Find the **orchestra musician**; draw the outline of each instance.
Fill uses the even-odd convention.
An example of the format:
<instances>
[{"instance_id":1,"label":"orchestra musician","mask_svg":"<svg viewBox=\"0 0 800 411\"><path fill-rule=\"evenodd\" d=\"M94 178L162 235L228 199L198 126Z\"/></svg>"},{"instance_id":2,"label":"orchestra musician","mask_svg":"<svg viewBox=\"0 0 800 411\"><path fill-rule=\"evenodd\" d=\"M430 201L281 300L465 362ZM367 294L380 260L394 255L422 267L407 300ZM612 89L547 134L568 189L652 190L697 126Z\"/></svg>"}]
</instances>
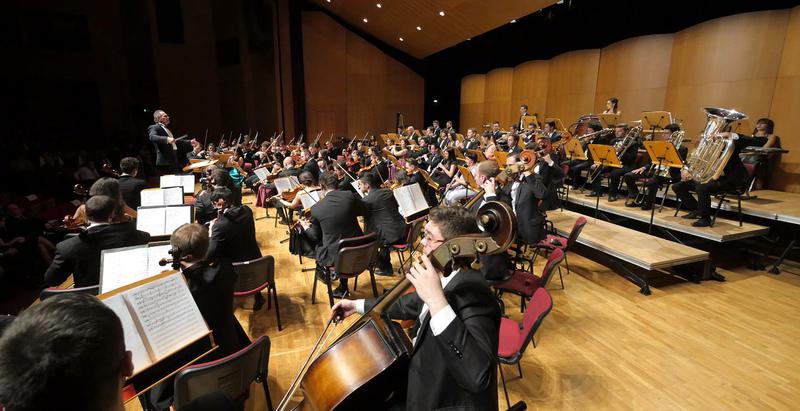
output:
<instances>
[{"instance_id":1,"label":"orchestra musician","mask_svg":"<svg viewBox=\"0 0 800 411\"><path fill-rule=\"evenodd\" d=\"M470 409L493 410L498 409L496 370L500 315L499 307L491 290L480 272L470 268L471 261L455 261L453 271L447 276L433 267L427 256L444 242L461 235L479 233L475 218L469 211L459 207L438 207L431 210L424 229L422 262L415 262L407 276L415 288L415 292L403 296L388 308L388 314L392 319L418 320L409 366L406 399L397 399L405 404L395 404L393 409L423 410L442 409ZM377 300L345 300L336 303L331 314L349 316L370 309Z\"/></svg>"},{"instance_id":2,"label":"orchestra musician","mask_svg":"<svg viewBox=\"0 0 800 411\"><path fill-rule=\"evenodd\" d=\"M389 179L389 170L388 166L381 156L379 151L375 148L370 150L370 172L376 175L379 181L384 182Z\"/></svg>"},{"instance_id":3,"label":"orchestra musician","mask_svg":"<svg viewBox=\"0 0 800 411\"><path fill-rule=\"evenodd\" d=\"M206 158L202 155L203 149L202 144L196 141L191 141L192 150L186 154L186 160L201 160Z\"/></svg>"},{"instance_id":4,"label":"orchestra musician","mask_svg":"<svg viewBox=\"0 0 800 411\"><path fill-rule=\"evenodd\" d=\"M452 180L448 186L447 193L444 200L446 205L452 205L463 199L469 198L476 194L476 191L469 187L465 178L461 175L457 175L452 178ZM466 164L466 168L472 173L473 177L476 175L477 163L477 156L473 153L465 153Z\"/></svg>"},{"instance_id":5,"label":"orchestra musician","mask_svg":"<svg viewBox=\"0 0 800 411\"><path fill-rule=\"evenodd\" d=\"M430 186L422 174L419 172L417 163L412 161L407 161L404 166L409 179L407 185L411 185L418 183L425 198L429 206L432 207L438 203L435 190Z\"/></svg>"},{"instance_id":6,"label":"orchestra musician","mask_svg":"<svg viewBox=\"0 0 800 411\"><path fill-rule=\"evenodd\" d=\"M441 159L435 167L433 171L430 172L431 178L441 187L447 186L452 180L458 171L457 166L457 161L454 150L455 149L449 148L442 151Z\"/></svg>"},{"instance_id":7,"label":"orchestra musician","mask_svg":"<svg viewBox=\"0 0 800 411\"><path fill-rule=\"evenodd\" d=\"M620 161L623 167L619 168L605 166L600 172L602 176L603 173L610 173L608 199L609 203L618 200L618 191L620 180L625 174L633 170L637 160L638 150L641 144L636 140L623 154L619 152L616 154L622 154ZM627 124L617 124L614 130L614 140L611 141L612 145L623 141L629 131ZM602 178L598 175L592 183L592 192L587 197L601 196L602 190ZM593 164L589 167L593 170L600 166Z\"/></svg>"},{"instance_id":8,"label":"orchestra musician","mask_svg":"<svg viewBox=\"0 0 800 411\"><path fill-rule=\"evenodd\" d=\"M105 195L94 195L85 202L85 213L89 226L85 231L78 235L67 239L57 244L54 258L44 276L45 283L49 286L57 286L64 282L72 274L75 287L87 287L99 284L101 253L103 249L117 248L145 244L150 240L150 234L137 230L133 222L128 221L115 223L115 219L120 208L116 199Z\"/></svg>"},{"instance_id":9,"label":"orchestra musician","mask_svg":"<svg viewBox=\"0 0 800 411\"><path fill-rule=\"evenodd\" d=\"M520 116L518 121L516 124L518 130L525 130L524 117L531 115L528 112L528 105L526 104L521 104L520 107L519 112L520 110Z\"/></svg>"},{"instance_id":10,"label":"orchestra musician","mask_svg":"<svg viewBox=\"0 0 800 411\"><path fill-rule=\"evenodd\" d=\"M644 178L645 196L640 206L642 210L650 210L653 206L656 196L659 187L669 181L676 183L680 181L680 170L676 168L669 168L670 177L666 178L653 173L655 166L651 163L624 174L624 179L627 189L627 199L625 205L629 207L636 207L637 205L635 201L639 194L639 189L636 183L639 179ZM680 126L672 122L663 128L671 134L680 130ZM686 159L688 148L682 145L678 150L678 154L682 160Z\"/></svg>"},{"instance_id":11,"label":"orchestra musician","mask_svg":"<svg viewBox=\"0 0 800 411\"><path fill-rule=\"evenodd\" d=\"M671 187L681 202L683 207L691 212L681 217L688 219L698 219L692 225L696 227L707 227L711 225L711 195L722 191L731 190L746 184L748 180L748 173L740 157L741 150L746 147L759 145L760 141L763 145L763 138L756 138L729 132L718 133L715 138L729 138L734 140L734 151L723 169L722 175L716 180L712 180L704 184L694 181L690 172L685 169L681 169L681 181ZM691 195L690 191L695 191L697 195L697 200Z\"/></svg>"},{"instance_id":12,"label":"orchestra musician","mask_svg":"<svg viewBox=\"0 0 800 411\"><path fill-rule=\"evenodd\" d=\"M341 190L356 192L351 183L355 181L354 180L352 175L346 172L346 162L343 160L336 160L336 164L333 168L334 173L338 181L338 185L337 189Z\"/></svg>"},{"instance_id":13,"label":"orchestra musician","mask_svg":"<svg viewBox=\"0 0 800 411\"><path fill-rule=\"evenodd\" d=\"M436 138L438 139L440 134L442 130L440 127L440 124L438 120L433 120L432 125L430 128L432 128L432 135Z\"/></svg>"},{"instance_id":14,"label":"orchestra musician","mask_svg":"<svg viewBox=\"0 0 800 411\"><path fill-rule=\"evenodd\" d=\"M120 169L122 173L118 179L119 186L121 195L125 202L134 210L140 206L141 196L141 191L146 188L146 181L137 178L140 163L138 159L134 157L125 157L120 162Z\"/></svg>"},{"instance_id":15,"label":"orchestra musician","mask_svg":"<svg viewBox=\"0 0 800 411\"><path fill-rule=\"evenodd\" d=\"M587 160L568 160L562 164L569 166L569 173L573 189L577 189L583 186L585 179L581 174L583 170L589 169L593 164L591 153L587 148L588 144L592 142L596 144L610 144L610 139L604 133L593 137L586 141L582 141L582 144ZM587 129L588 133L598 132L602 130L602 126L596 122L592 122L588 124Z\"/></svg>"},{"instance_id":16,"label":"orchestra musician","mask_svg":"<svg viewBox=\"0 0 800 411\"><path fill-rule=\"evenodd\" d=\"M512 133L507 135L506 141L507 143L507 147L506 151L510 154L520 154L521 150L518 144L518 137L516 133Z\"/></svg>"},{"instance_id":17,"label":"orchestra musician","mask_svg":"<svg viewBox=\"0 0 800 411\"><path fill-rule=\"evenodd\" d=\"M495 121L492 123L491 132L492 136L494 140L498 140L502 137L503 133L501 129L499 121Z\"/></svg>"},{"instance_id":18,"label":"orchestra musician","mask_svg":"<svg viewBox=\"0 0 800 411\"><path fill-rule=\"evenodd\" d=\"M543 129L543 136L548 138L552 144L562 139L561 134L556 131L556 122L552 120L545 122Z\"/></svg>"},{"instance_id":19,"label":"orchestra musician","mask_svg":"<svg viewBox=\"0 0 800 411\"><path fill-rule=\"evenodd\" d=\"M358 180L362 192L366 193L365 197L361 199L365 210L364 219L365 232L375 232L378 237L380 247L376 262L378 274L390 276L394 274L390 258L391 245L399 243L404 237L406 225L405 220L399 212L398 204L391 190L387 188L381 188L381 183L373 173L363 173Z\"/></svg>"},{"instance_id":20,"label":"orchestra musician","mask_svg":"<svg viewBox=\"0 0 800 411\"><path fill-rule=\"evenodd\" d=\"M304 235L311 243L316 245L316 253L317 275L324 283L329 283L332 279L325 277L323 268L333 266L339 251L339 239L361 236L363 234L356 217L358 215L364 215L363 205L356 194L348 191L337 190L337 182L335 174L328 172L322 175L319 181L321 189L321 200L310 209L311 220L301 216L299 221L304 230ZM342 298L349 293L347 279L341 279L339 286L331 292L334 298Z\"/></svg>"},{"instance_id":21,"label":"orchestra musician","mask_svg":"<svg viewBox=\"0 0 800 411\"><path fill-rule=\"evenodd\" d=\"M440 149L443 150L453 147L455 139L455 132L444 130L442 132L442 136L439 140L438 144Z\"/></svg>"},{"instance_id":22,"label":"orchestra musician","mask_svg":"<svg viewBox=\"0 0 800 411\"><path fill-rule=\"evenodd\" d=\"M480 143L478 139L477 129L473 128L469 128L463 142L457 142L457 146L464 150L480 149Z\"/></svg>"},{"instance_id":23,"label":"orchestra musician","mask_svg":"<svg viewBox=\"0 0 800 411\"><path fill-rule=\"evenodd\" d=\"M617 116L621 116L621 112L619 109L619 101L616 97L612 97L607 100L606 104L606 108L603 112L603 114L613 114Z\"/></svg>"},{"instance_id":24,"label":"orchestra musician","mask_svg":"<svg viewBox=\"0 0 800 411\"><path fill-rule=\"evenodd\" d=\"M421 168L428 172L429 174L433 174L436 168L443 158L437 145L433 144L429 144L429 153L417 158L417 160Z\"/></svg>"},{"instance_id":25,"label":"orchestra musician","mask_svg":"<svg viewBox=\"0 0 800 411\"><path fill-rule=\"evenodd\" d=\"M491 159L491 160L495 159L495 153L497 148L493 134L489 132L485 132L482 136L481 142L484 149L484 155L487 159Z\"/></svg>"},{"instance_id":26,"label":"orchestra musician","mask_svg":"<svg viewBox=\"0 0 800 411\"><path fill-rule=\"evenodd\" d=\"M178 144L191 144L191 141L177 140L172 133L167 127L170 123L170 118L166 112L160 109L153 112L154 123L148 127L148 135L156 150L156 164L159 169L168 174L178 173L181 169L177 157Z\"/></svg>"},{"instance_id":27,"label":"orchestra musician","mask_svg":"<svg viewBox=\"0 0 800 411\"><path fill-rule=\"evenodd\" d=\"M456 129L454 128L453 121L451 120L447 120L445 125L445 129L443 130L447 131L452 134L456 133Z\"/></svg>"},{"instance_id":28,"label":"orchestra musician","mask_svg":"<svg viewBox=\"0 0 800 411\"><path fill-rule=\"evenodd\" d=\"M428 154L429 148L428 141L426 137L422 137L418 139L418 146L415 151L412 149L409 155L409 157L416 160L417 159Z\"/></svg>"}]
</instances>

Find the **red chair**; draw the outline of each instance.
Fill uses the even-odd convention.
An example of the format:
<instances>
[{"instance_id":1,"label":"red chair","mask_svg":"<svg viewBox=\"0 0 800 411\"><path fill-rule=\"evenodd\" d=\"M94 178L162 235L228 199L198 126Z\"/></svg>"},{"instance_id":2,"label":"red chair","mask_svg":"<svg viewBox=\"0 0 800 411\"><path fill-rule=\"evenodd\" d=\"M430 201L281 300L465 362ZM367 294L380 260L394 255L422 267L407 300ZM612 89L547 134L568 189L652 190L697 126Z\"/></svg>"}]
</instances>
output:
<instances>
[{"instance_id":1,"label":"red chair","mask_svg":"<svg viewBox=\"0 0 800 411\"><path fill-rule=\"evenodd\" d=\"M568 250L572 248L586 224L587 222L586 218L582 216L576 220L570 233L568 238L552 234L548 234L545 239L536 244L533 257L531 264L535 263L536 256L539 249L543 249L549 252L556 249L561 249L564 253L564 260L568 275L570 273L570 269L566 255ZM559 267L559 274L562 290L564 288L563 278Z\"/></svg>"},{"instance_id":2,"label":"red chair","mask_svg":"<svg viewBox=\"0 0 800 411\"><path fill-rule=\"evenodd\" d=\"M47 299L55 296L67 294L72 293L84 293L97 296L99 293L99 285L92 286L75 288L66 288L62 289L58 288L47 288L42 290L40 294L40 301L43 301Z\"/></svg>"},{"instance_id":3,"label":"red chair","mask_svg":"<svg viewBox=\"0 0 800 411\"><path fill-rule=\"evenodd\" d=\"M373 294L376 298L378 296L376 283L374 275L374 266L378 251L378 241L376 233L371 233L361 236L348 238L339 240L339 251L333 267L321 267L327 278L331 278L330 274L335 271L339 277L336 278L345 279L356 278L356 282L354 285L354 292L357 286L357 278L363 271L369 271ZM312 304L316 304L316 296L317 282L320 281L319 276L315 276L312 292ZM331 285L331 281L326 281L330 305L333 306L334 302Z\"/></svg>"},{"instance_id":4,"label":"red chair","mask_svg":"<svg viewBox=\"0 0 800 411\"><path fill-rule=\"evenodd\" d=\"M522 325L506 317L501 317L498 351L498 366L508 407L511 408L505 380L502 370L502 364L518 365L519 377L523 378L520 361L527 346L532 342L535 347L534 335L544 319L551 310L553 305L552 298L544 287L536 290L531 301L529 309L524 313Z\"/></svg>"},{"instance_id":5,"label":"red chair","mask_svg":"<svg viewBox=\"0 0 800 411\"><path fill-rule=\"evenodd\" d=\"M541 288L546 288L550 281L556 269L564 259L565 255L562 250L557 248L550 253L547 263L544 268L541 276L537 276L529 272L517 270L513 271L509 280L493 286L500 301L503 293L508 292L521 296L520 308L521 312L525 312L526 306L526 300L531 299L537 290Z\"/></svg>"},{"instance_id":6,"label":"red chair","mask_svg":"<svg viewBox=\"0 0 800 411\"><path fill-rule=\"evenodd\" d=\"M244 400L248 397L250 384L255 381L262 385L269 410L274 410L267 381L270 346L270 339L266 336L261 336L247 347L226 357L211 362L193 365L185 368L176 375L174 382L174 409L180 409L188 403L200 397L219 391L223 392L228 398L234 401Z\"/></svg>"},{"instance_id":7,"label":"red chair","mask_svg":"<svg viewBox=\"0 0 800 411\"><path fill-rule=\"evenodd\" d=\"M268 293L267 298L268 309L271 309L272 302L274 298L276 316L279 330L280 332L282 329L279 310L278 298L275 283L275 277L274 258L271 256L265 256L253 260L241 262L233 263L234 269L238 276L237 281L234 287L234 297L241 297L259 294L262 290L266 288ZM254 310L260 309L259 300L257 297Z\"/></svg>"},{"instance_id":8,"label":"red chair","mask_svg":"<svg viewBox=\"0 0 800 411\"><path fill-rule=\"evenodd\" d=\"M405 243L392 245L394 252L395 250L401 265L397 272L401 275L405 275L405 266L406 260L403 254L404 252L413 250L416 242L419 238L423 228L426 217L423 217L411 222L407 227Z\"/></svg>"}]
</instances>

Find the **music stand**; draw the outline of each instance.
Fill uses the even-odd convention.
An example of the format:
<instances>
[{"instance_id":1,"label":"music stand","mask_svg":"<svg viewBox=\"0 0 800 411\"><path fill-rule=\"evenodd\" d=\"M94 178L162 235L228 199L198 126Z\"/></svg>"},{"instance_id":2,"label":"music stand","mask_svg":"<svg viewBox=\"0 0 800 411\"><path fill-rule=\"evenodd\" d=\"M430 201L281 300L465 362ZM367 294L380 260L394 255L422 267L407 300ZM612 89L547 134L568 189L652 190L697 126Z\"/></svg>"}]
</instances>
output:
<instances>
[{"instance_id":1,"label":"music stand","mask_svg":"<svg viewBox=\"0 0 800 411\"><path fill-rule=\"evenodd\" d=\"M497 150L495 152L495 158L497 162L500 169L504 169L506 167L506 163L508 155L508 153L503 151Z\"/></svg>"},{"instance_id":2,"label":"music stand","mask_svg":"<svg viewBox=\"0 0 800 411\"><path fill-rule=\"evenodd\" d=\"M663 129L672 122L672 116L670 112L666 111L646 111L641 113L642 123L642 135L653 134L658 130Z\"/></svg>"},{"instance_id":3,"label":"music stand","mask_svg":"<svg viewBox=\"0 0 800 411\"><path fill-rule=\"evenodd\" d=\"M684 164L676 148L671 142L662 140L657 140L655 141L645 141L644 144L646 150L651 159L651 163L655 168L654 177L661 170L662 166L666 166L670 168L682 168ZM648 234L650 233L652 228L654 217L655 206L652 204L651 211L651 216L648 228ZM666 197L667 193L664 194Z\"/></svg>"},{"instance_id":4,"label":"music stand","mask_svg":"<svg viewBox=\"0 0 800 411\"><path fill-rule=\"evenodd\" d=\"M619 118L617 114L611 113L605 113L599 115L600 121L603 128L612 128L618 124Z\"/></svg>"},{"instance_id":5,"label":"music stand","mask_svg":"<svg viewBox=\"0 0 800 411\"><path fill-rule=\"evenodd\" d=\"M463 161L465 161L466 160L464 155L460 148L458 147L454 147L454 153L457 159Z\"/></svg>"},{"instance_id":6,"label":"music stand","mask_svg":"<svg viewBox=\"0 0 800 411\"><path fill-rule=\"evenodd\" d=\"M730 132L739 134L743 134L747 136L752 135L753 126L752 128L749 118L738 120L732 122Z\"/></svg>"},{"instance_id":7,"label":"music stand","mask_svg":"<svg viewBox=\"0 0 800 411\"><path fill-rule=\"evenodd\" d=\"M526 115L522 117L522 121L523 125L522 130L527 130L528 127L530 123L534 123L538 126L538 122L535 115Z\"/></svg>"},{"instance_id":8,"label":"music stand","mask_svg":"<svg viewBox=\"0 0 800 411\"><path fill-rule=\"evenodd\" d=\"M483 152L484 151L471 149L466 151L469 153L471 153L476 155L478 162L486 161L487 159L484 154Z\"/></svg>"},{"instance_id":9,"label":"music stand","mask_svg":"<svg viewBox=\"0 0 800 411\"><path fill-rule=\"evenodd\" d=\"M568 131L562 122L561 119L557 118L547 118L546 117L545 122L549 122L551 121L555 122L555 130L562 132Z\"/></svg>"},{"instance_id":10,"label":"music stand","mask_svg":"<svg viewBox=\"0 0 800 411\"><path fill-rule=\"evenodd\" d=\"M597 178L601 176L602 170L605 166L616 168L622 168L622 164L617 156L615 148L609 145L595 144L589 144L588 148L592 156L593 163L599 166ZM597 217L599 206L600 194L598 191L596 199L595 218Z\"/></svg>"},{"instance_id":11,"label":"music stand","mask_svg":"<svg viewBox=\"0 0 800 411\"><path fill-rule=\"evenodd\" d=\"M588 160L588 159L580 142L577 138L573 138L565 142L562 146L565 152L568 161L572 165L572 160ZM567 186L565 196L565 202L568 202L570 187L575 182L571 182L573 183Z\"/></svg>"},{"instance_id":12,"label":"music stand","mask_svg":"<svg viewBox=\"0 0 800 411\"><path fill-rule=\"evenodd\" d=\"M458 168L462 176L467 184L467 188L471 189L476 192L480 190L479 186L474 177L469 169L464 166L459 165Z\"/></svg>"}]
</instances>

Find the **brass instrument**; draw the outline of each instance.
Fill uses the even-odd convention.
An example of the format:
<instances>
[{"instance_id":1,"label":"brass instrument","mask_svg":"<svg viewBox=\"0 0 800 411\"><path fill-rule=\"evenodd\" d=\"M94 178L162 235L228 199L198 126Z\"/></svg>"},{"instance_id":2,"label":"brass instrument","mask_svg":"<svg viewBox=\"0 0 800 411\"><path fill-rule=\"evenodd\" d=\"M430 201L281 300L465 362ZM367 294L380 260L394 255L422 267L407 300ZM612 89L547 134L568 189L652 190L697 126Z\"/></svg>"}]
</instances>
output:
<instances>
[{"instance_id":1,"label":"brass instrument","mask_svg":"<svg viewBox=\"0 0 800 411\"><path fill-rule=\"evenodd\" d=\"M667 141L674 146L677 152L680 148L684 139L685 132L683 130L679 130L674 132L668 137ZM663 165L659 166L655 166L654 173L655 176L659 176L665 178L669 178L670 176L669 171L670 167Z\"/></svg>"},{"instance_id":2,"label":"brass instrument","mask_svg":"<svg viewBox=\"0 0 800 411\"><path fill-rule=\"evenodd\" d=\"M617 156L620 160L625 154L630 147L640 140L642 129L640 125L632 128L628 131L623 139L619 140L614 144L614 148L617 154ZM603 167L598 166L593 169L590 169L587 179L588 183L592 183L601 175ZM607 131L612 129L603 129Z\"/></svg>"},{"instance_id":3,"label":"brass instrument","mask_svg":"<svg viewBox=\"0 0 800 411\"><path fill-rule=\"evenodd\" d=\"M746 119L747 115L732 109L716 108L704 108L707 115L707 123L698 144L689 157L684 168L691 176L694 181L700 184L704 184L719 178L734 151L735 140L718 135L730 130L731 124L736 121Z\"/></svg>"},{"instance_id":4,"label":"brass instrument","mask_svg":"<svg viewBox=\"0 0 800 411\"><path fill-rule=\"evenodd\" d=\"M594 132L574 137L576 138L582 143L586 143L586 142L602 135L608 134L613 132L614 130L610 128L605 128Z\"/></svg>"}]
</instances>

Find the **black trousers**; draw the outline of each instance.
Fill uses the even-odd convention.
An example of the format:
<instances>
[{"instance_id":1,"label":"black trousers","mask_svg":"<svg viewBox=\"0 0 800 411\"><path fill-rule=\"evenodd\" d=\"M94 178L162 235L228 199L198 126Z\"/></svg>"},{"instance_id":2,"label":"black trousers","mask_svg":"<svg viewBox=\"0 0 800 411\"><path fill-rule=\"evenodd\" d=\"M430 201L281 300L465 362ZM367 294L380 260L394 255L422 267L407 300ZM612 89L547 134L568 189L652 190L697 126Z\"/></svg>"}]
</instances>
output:
<instances>
[{"instance_id":1,"label":"black trousers","mask_svg":"<svg viewBox=\"0 0 800 411\"><path fill-rule=\"evenodd\" d=\"M723 191L732 190L738 185L728 179L724 179L717 180L713 180L705 184L697 184L694 180L678 182L671 187L681 201L684 209L691 210L696 210L697 214L702 218L710 217L711 211L711 195ZM691 191L697 192L697 200L692 196Z\"/></svg>"},{"instance_id":2,"label":"black trousers","mask_svg":"<svg viewBox=\"0 0 800 411\"><path fill-rule=\"evenodd\" d=\"M391 245L386 243L382 243L376 258L376 265L379 270L389 273L393 271L390 254L391 250Z\"/></svg>"},{"instance_id":3,"label":"black trousers","mask_svg":"<svg viewBox=\"0 0 800 411\"><path fill-rule=\"evenodd\" d=\"M654 203L659 186L669 183L669 179L661 176L654 176L647 179L644 184L645 186L646 195L644 203L649 204ZM629 172L624 175L624 179L627 189L627 197L630 199L634 199L639 195L639 190L636 183L647 171L637 174Z\"/></svg>"},{"instance_id":4,"label":"black trousers","mask_svg":"<svg viewBox=\"0 0 800 411\"><path fill-rule=\"evenodd\" d=\"M609 196L617 196L621 178L632 170L632 167L628 166L623 166L622 168L606 167L601 171L601 174L609 173L610 177L609 188ZM593 192L600 193L602 192L602 179L599 175L592 184L592 188Z\"/></svg>"},{"instance_id":5,"label":"black trousers","mask_svg":"<svg viewBox=\"0 0 800 411\"><path fill-rule=\"evenodd\" d=\"M573 187L579 187L583 184L581 174L582 171L587 169L591 166L592 162L588 160L570 160L563 163L569 167L569 174L571 181Z\"/></svg>"}]
</instances>

